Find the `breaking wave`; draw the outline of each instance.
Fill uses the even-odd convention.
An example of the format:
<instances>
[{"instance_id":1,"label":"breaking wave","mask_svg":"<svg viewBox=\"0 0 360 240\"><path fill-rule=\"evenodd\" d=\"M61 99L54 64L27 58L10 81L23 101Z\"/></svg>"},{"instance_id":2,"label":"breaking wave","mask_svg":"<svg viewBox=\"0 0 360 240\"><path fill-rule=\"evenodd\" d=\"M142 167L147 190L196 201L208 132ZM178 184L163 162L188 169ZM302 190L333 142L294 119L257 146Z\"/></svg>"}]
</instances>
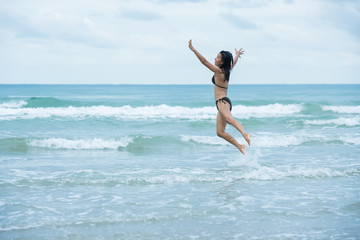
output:
<instances>
[{"instance_id":1,"label":"breaking wave","mask_svg":"<svg viewBox=\"0 0 360 240\"><path fill-rule=\"evenodd\" d=\"M64 138L60 137L42 138L0 138L0 149L6 149L12 151L25 151L30 147L49 149L68 150L122 150L137 151L146 150L157 151L163 148L168 150L169 146L184 147L198 147L198 145L221 146L230 146L231 144L221 138L216 136L194 135L162 136L129 135L117 138L103 138L99 137L81 138ZM326 145L330 144L341 145L360 145L360 134L328 135L302 135L296 133L292 135L275 135L272 133L254 133L252 137L251 147L267 148L288 147L304 145ZM243 137L236 137L239 143L245 144Z\"/></svg>"},{"instance_id":2,"label":"breaking wave","mask_svg":"<svg viewBox=\"0 0 360 240\"><path fill-rule=\"evenodd\" d=\"M63 149L84 150L88 150L111 149L117 149L120 147L125 147L134 140L129 137L125 137L120 139L103 139L99 138L85 139L73 139L57 138L39 139L35 139L29 140L27 144L30 146L36 147L56 149Z\"/></svg>"},{"instance_id":3,"label":"breaking wave","mask_svg":"<svg viewBox=\"0 0 360 240\"><path fill-rule=\"evenodd\" d=\"M303 122L308 125L327 125L338 126L342 126L351 127L360 125L360 117L356 116L357 117L349 118L345 118L343 117L334 119L310 120L304 120Z\"/></svg>"},{"instance_id":4,"label":"breaking wave","mask_svg":"<svg viewBox=\"0 0 360 240\"><path fill-rule=\"evenodd\" d=\"M133 185L162 185L192 183L210 183L246 181L274 181L293 178L303 178L316 179L333 178L359 175L360 171L359 167L338 168L316 167L318 168L300 166L286 167L280 166L276 167L259 165L255 167L240 168L230 172L223 168L222 171L197 168L193 169L182 168L168 169L163 169L160 173L151 169L144 169L133 171L118 171L111 173L102 173L92 170L86 170L63 172L56 172L47 174L42 172L28 172L24 171L12 172L17 176L15 180L4 180L0 185L17 185L20 181L23 186L28 184L32 186L41 185L72 185L105 185L110 186ZM29 177L32 180L28 181Z\"/></svg>"},{"instance_id":5,"label":"breaking wave","mask_svg":"<svg viewBox=\"0 0 360 240\"><path fill-rule=\"evenodd\" d=\"M181 106L171 106L163 104L161 105L154 106L132 107L128 105L120 107L101 106L81 107L50 107L46 108L42 107L32 108L10 108L4 107L0 108L0 120L26 119L58 117L84 119L84 118L99 117L113 117L118 119L133 120L156 119L182 119L197 120L216 119L217 110L214 106L208 107L203 107L193 108ZM233 107L233 115L238 118L247 119L251 117L260 118L277 117L286 116L301 112L303 106L292 104L287 105L279 104L270 104L272 105L258 106L257 107L249 106L237 105Z\"/></svg>"},{"instance_id":6,"label":"breaking wave","mask_svg":"<svg viewBox=\"0 0 360 240\"><path fill-rule=\"evenodd\" d=\"M27 102L23 100L11 100L11 101L0 103L0 109L5 108L20 108L28 104L27 103Z\"/></svg>"},{"instance_id":7,"label":"breaking wave","mask_svg":"<svg viewBox=\"0 0 360 240\"><path fill-rule=\"evenodd\" d=\"M296 146L304 144L339 144L360 145L360 136L347 134L340 136L315 135L313 136L302 136L298 134L290 135L275 135L272 133L264 133L258 134L252 136L251 146L258 147L266 148L281 147L285 147ZM226 141L216 136L207 136L185 135L181 135L181 140L187 142L199 144L212 145L231 145ZM237 138L239 143L245 143L242 137Z\"/></svg>"},{"instance_id":8,"label":"breaking wave","mask_svg":"<svg viewBox=\"0 0 360 240\"><path fill-rule=\"evenodd\" d=\"M322 106L323 111L330 111L338 113L343 113L356 114L360 114L360 106Z\"/></svg>"}]
</instances>

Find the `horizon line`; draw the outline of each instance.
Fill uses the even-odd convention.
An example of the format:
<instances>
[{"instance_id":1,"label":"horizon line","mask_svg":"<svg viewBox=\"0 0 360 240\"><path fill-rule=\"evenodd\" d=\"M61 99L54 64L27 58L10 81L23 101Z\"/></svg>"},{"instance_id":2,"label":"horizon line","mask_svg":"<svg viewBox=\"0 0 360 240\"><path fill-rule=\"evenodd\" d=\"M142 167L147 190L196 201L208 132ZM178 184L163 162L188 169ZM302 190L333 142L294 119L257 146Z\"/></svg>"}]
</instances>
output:
<instances>
[{"instance_id":1,"label":"horizon line","mask_svg":"<svg viewBox=\"0 0 360 240\"><path fill-rule=\"evenodd\" d=\"M183 84L179 83L169 84L155 83L151 84L147 83L134 83L130 84L126 83L0 83L0 85L82 85L86 86L95 85L118 85L139 86L139 85L150 86L155 85L160 86L158 85L167 86L212 86L212 84ZM243 84L235 83L230 85L360 85L360 83L243 83L245 84Z\"/></svg>"}]
</instances>

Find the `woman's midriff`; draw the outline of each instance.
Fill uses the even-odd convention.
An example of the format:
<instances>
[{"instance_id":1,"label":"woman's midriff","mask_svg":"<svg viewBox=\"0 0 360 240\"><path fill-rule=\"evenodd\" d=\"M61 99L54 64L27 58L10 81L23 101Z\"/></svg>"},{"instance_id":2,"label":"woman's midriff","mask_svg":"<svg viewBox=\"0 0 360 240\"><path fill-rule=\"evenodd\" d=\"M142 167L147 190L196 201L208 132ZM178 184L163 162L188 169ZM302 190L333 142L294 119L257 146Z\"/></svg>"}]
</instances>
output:
<instances>
[{"instance_id":1,"label":"woman's midriff","mask_svg":"<svg viewBox=\"0 0 360 240\"><path fill-rule=\"evenodd\" d=\"M227 90L225 89L216 89L219 87L214 86L214 95L215 101L222 98L227 96Z\"/></svg>"}]
</instances>

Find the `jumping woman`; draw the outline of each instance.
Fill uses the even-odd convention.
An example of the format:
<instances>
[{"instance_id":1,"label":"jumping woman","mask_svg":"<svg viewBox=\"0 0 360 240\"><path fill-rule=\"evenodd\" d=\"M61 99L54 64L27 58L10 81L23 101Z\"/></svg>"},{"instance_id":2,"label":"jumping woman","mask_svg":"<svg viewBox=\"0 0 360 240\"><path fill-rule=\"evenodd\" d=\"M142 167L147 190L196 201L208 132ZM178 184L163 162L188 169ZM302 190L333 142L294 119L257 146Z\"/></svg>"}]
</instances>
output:
<instances>
[{"instance_id":1,"label":"jumping woman","mask_svg":"<svg viewBox=\"0 0 360 240\"><path fill-rule=\"evenodd\" d=\"M209 62L194 48L192 44L192 40L189 41L189 47L195 54L202 64L206 66L210 70L215 74L212 78L212 82L214 85L214 91L215 103L218 110L216 126L217 135L232 144L239 149L241 153L246 154L245 145L239 144L237 140L231 135L225 131L226 125L229 124L235 127L242 135L250 147L250 140L251 134L245 132L244 128L238 121L234 119L231 113L232 108L232 104L230 100L227 96L227 92L230 75L230 72L236 64L238 59L244 52L241 47L240 51L235 49L236 55L234 61L231 53L227 51L222 51L216 56L214 65Z\"/></svg>"}]
</instances>

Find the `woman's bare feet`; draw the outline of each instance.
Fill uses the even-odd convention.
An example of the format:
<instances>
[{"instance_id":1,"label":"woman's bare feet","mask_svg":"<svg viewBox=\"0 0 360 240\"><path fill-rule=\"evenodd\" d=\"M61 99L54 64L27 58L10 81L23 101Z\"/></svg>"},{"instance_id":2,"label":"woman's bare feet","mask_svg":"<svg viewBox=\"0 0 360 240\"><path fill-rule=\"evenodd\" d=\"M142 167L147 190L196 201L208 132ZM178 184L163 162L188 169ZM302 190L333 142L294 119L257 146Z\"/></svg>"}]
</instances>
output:
<instances>
[{"instance_id":1,"label":"woman's bare feet","mask_svg":"<svg viewBox=\"0 0 360 240\"><path fill-rule=\"evenodd\" d=\"M250 146L250 142L251 134L250 133L246 133L245 139L249 146Z\"/></svg>"},{"instance_id":2,"label":"woman's bare feet","mask_svg":"<svg viewBox=\"0 0 360 240\"><path fill-rule=\"evenodd\" d=\"M241 144L239 148L238 148L242 154L243 153L245 156L246 154L246 150L245 145Z\"/></svg>"}]
</instances>

